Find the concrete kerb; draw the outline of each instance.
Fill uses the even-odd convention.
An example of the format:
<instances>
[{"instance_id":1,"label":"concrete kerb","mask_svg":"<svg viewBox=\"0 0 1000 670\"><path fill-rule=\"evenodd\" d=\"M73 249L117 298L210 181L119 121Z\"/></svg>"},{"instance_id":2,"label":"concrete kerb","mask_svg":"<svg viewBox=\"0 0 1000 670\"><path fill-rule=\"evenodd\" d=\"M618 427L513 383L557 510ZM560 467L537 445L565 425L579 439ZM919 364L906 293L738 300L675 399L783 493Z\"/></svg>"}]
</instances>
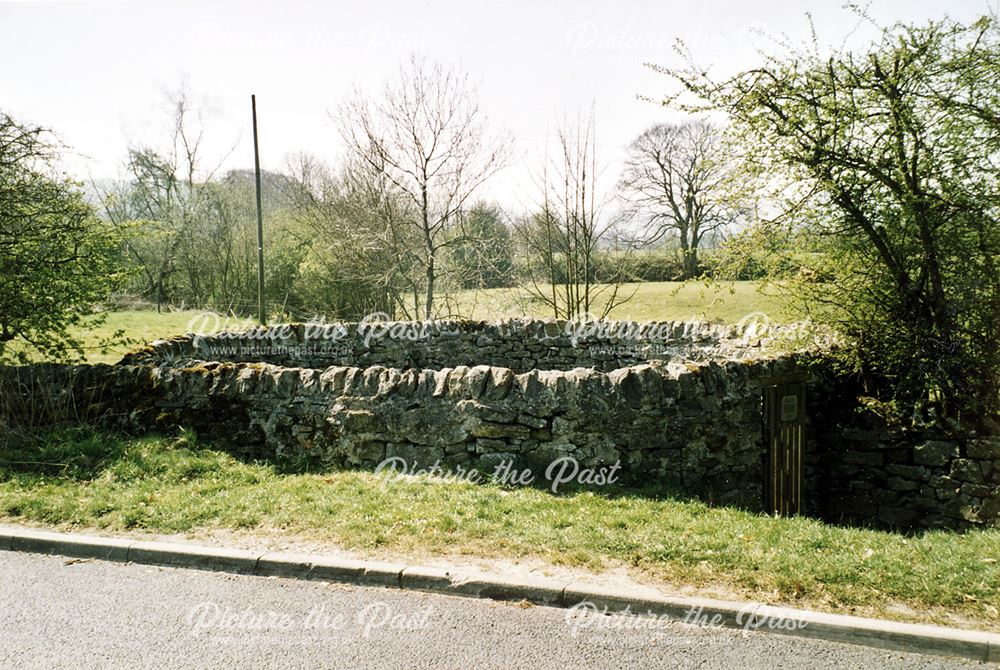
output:
<instances>
[{"instance_id":1,"label":"concrete kerb","mask_svg":"<svg viewBox=\"0 0 1000 670\"><path fill-rule=\"evenodd\" d=\"M445 591L468 597L487 598L495 600L518 601L527 601L534 604L561 607L565 606L564 598L567 584L553 580L523 577L514 578L483 573L458 574Z\"/></svg>"},{"instance_id":2,"label":"concrete kerb","mask_svg":"<svg viewBox=\"0 0 1000 670\"><path fill-rule=\"evenodd\" d=\"M12 550L13 538L15 534L14 530L12 529L0 526L0 550Z\"/></svg>"},{"instance_id":3,"label":"concrete kerb","mask_svg":"<svg viewBox=\"0 0 1000 670\"><path fill-rule=\"evenodd\" d=\"M138 563L221 571L254 575L260 554L248 551L159 542L136 542L128 548L127 561Z\"/></svg>"},{"instance_id":4,"label":"concrete kerb","mask_svg":"<svg viewBox=\"0 0 1000 670\"><path fill-rule=\"evenodd\" d=\"M407 589L436 592L447 591L453 586L454 573L447 570L427 567L416 566L407 567L401 572L400 588Z\"/></svg>"},{"instance_id":5,"label":"concrete kerb","mask_svg":"<svg viewBox=\"0 0 1000 670\"><path fill-rule=\"evenodd\" d=\"M137 542L130 540L53 532L29 529L18 529L11 528L0 531L3 534L10 536L10 550L47 554L54 554L83 559L98 559L124 562L128 560L129 549Z\"/></svg>"},{"instance_id":6,"label":"concrete kerb","mask_svg":"<svg viewBox=\"0 0 1000 670\"><path fill-rule=\"evenodd\" d=\"M256 552L173 543L134 541L0 526L0 549L85 558L326 581L417 590L457 596L524 601L539 605L571 608L586 604L589 610L611 614L651 615L697 624L774 633L907 652L968 658L977 661L1000 662L1000 634L904 623L769 606L757 603L733 602L701 598L665 596L651 587L617 588L540 578L518 578L374 561L366 561L283 552Z\"/></svg>"},{"instance_id":7,"label":"concrete kerb","mask_svg":"<svg viewBox=\"0 0 1000 670\"><path fill-rule=\"evenodd\" d=\"M1000 635L978 631L972 631L928 625L912 624L867 618L775 607L762 605L758 612L765 617L780 621L795 617L806 625L795 633L800 636L821 640L933 655L963 657L981 661L1000 662Z\"/></svg>"},{"instance_id":8,"label":"concrete kerb","mask_svg":"<svg viewBox=\"0 0 1000 670\"><path fill-rule=\"evenodd\" d=\"M981 661L1000 662L1000 635L981 631L972 631L928 625L914 624L780 607L751 602L739 603L703 598L663 596L653 589L643 587L632 589L611 589L585 584L571 584L566 589L563 606L569 608L586 603L592 603L597 610L611 614L626 612L635 615L653 615L694 624L772 633L907 652L945 656L963 657Z\"/></svg>"}]
</instances>

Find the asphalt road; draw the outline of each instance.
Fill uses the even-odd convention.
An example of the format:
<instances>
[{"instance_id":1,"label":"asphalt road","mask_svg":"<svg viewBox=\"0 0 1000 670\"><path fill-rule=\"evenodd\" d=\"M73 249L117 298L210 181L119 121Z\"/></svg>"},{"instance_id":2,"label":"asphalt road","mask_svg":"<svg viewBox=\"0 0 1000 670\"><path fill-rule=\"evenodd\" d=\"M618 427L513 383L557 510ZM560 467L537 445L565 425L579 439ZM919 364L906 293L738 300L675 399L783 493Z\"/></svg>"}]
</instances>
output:
<instances>
[{"instance_id":1,"label":"asphalt road","mask_svg":"<svg viewBox=\"0 0 1000 670\"><path fill-rule=\"evenodd\" d=\"M985 668L985 664L793 638L760 632L719 629L637 617L605 616L564 610L393 590L92 561L0 551L0 668L444 668L768 668Z\"/></svg>"}]
</instances>

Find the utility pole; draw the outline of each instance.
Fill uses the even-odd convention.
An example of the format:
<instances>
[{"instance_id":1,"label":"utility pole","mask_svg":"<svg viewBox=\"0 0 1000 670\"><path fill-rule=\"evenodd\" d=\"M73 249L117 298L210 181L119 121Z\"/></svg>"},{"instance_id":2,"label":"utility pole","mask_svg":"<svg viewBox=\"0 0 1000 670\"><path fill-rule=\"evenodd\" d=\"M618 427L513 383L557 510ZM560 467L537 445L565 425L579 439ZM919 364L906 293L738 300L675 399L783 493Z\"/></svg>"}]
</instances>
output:
<instances>
[{"instance_id":1,"label":"utility pole","mask_svg":"<svg viewBox=\"0 0 1000 670\"><path fill-rule=\"evenodd\" d=\"M256 191L257 229L258 273L258 302L259 320L262 325L266 325L266 317L264 297L264 264L261 183L261 177L259 155L256 102L255 95L251 95L253 126L254 154Z\"/></svg>"}]
</instances>

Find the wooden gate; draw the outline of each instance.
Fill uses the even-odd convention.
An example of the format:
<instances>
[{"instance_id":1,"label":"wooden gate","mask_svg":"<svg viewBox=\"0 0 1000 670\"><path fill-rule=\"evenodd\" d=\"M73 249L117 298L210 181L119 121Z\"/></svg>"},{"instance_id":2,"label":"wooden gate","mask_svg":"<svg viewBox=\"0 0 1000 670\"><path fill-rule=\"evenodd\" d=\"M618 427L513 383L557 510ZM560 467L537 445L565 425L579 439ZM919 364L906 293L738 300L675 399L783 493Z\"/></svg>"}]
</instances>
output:
<instances>
[{"instance_id":1,"label":"wooden gate","mask_svg":"<svg viewBox=\"0 0 1000 670\"><path fill-rule=\"evenodd\" d=\"M804 427L805 421L805 384L800 381L763 387L763 399L764 439L767 450L765 462L767 475L765 485L765 509L770 513L785 516L801 513L802 503Z\"/></svg>"}]
</instances>

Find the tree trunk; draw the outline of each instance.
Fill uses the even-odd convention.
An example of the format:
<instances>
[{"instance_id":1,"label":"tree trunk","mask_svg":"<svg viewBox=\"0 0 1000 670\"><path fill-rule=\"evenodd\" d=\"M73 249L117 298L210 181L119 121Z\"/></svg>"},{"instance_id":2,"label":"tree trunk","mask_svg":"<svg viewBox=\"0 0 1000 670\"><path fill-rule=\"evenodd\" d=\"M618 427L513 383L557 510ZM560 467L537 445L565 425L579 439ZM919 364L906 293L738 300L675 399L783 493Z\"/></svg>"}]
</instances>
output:
<instances>
[{"instance_id":1,"label":"tree trunk","mask_svg":"<svg viewBox=\"0 0 1000 670\"><path fill-rule=\"evenodd\" d=\"M691 250L688 235L688 226L682 226L678 229L680 233L679 237L681 246L682 258L682 274L681 279L685 280L693 278L690 272L690 258Z\"/></svg>"},{"instance_id":2,"label":"tree trunk","mask_svg":"<svg viewBox=\"0 0 1000 670\"><path fill-rule=\"evenodd\" d=\"M432 317L432 313L434 293L435 273L435 260L432 254L428 259L426 271L426 276L427 282L425 304L425 319L429 321Z\"/></svg>"},{"instance_id":3,"label":"tree trunk","mask_svg":"<svg viewBox=\"0 0 1000 670\"><path fill-rule=\"evenodd\" d=\"M699 262L696 248L692 248L687 252L687 256L685 262L685 274L687 279L692 279L698 276L699 272Z\"/></svg>"}]
</instances>

